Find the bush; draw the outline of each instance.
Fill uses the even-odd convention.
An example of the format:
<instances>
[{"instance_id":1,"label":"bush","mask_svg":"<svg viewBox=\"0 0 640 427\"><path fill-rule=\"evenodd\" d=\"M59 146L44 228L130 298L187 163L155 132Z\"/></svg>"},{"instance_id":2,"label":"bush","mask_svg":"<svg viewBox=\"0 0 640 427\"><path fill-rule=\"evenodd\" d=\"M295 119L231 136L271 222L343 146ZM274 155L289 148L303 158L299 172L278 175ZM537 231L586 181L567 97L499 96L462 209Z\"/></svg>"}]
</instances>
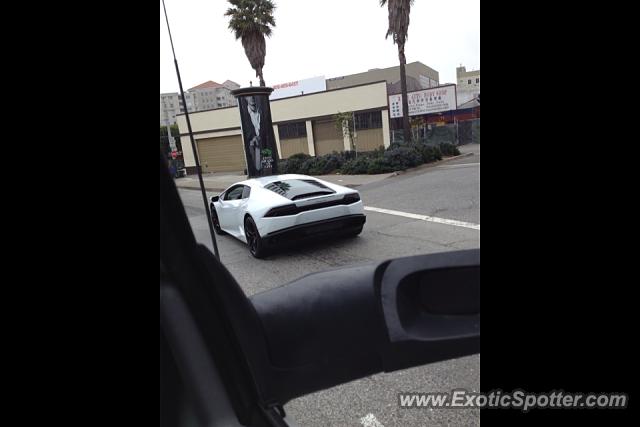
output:
<instances>
[{"instance_id":1,"label":"bush","mask_svg":"<svg viewBox=\"0 0 640 427\"><path fill-rule=\"evenodd\" d=\"M439 146L440 150L444 156L455 156L460 155L460 151L458 149L455 145L450 143L443 142L439 144Z\"/></svg>"},{"instance_id":2,"label":"bush","mask_svg":"<svg viewBox=\"0 0 640 427\"><path fill-rule=\"evenodd\" d=\"M311 169L315 167L317 160L316 158L312 157L311 157L307 159L301 162L301 163L296 173L306 175L308 175Z\"/></svg>"},{"instance_id":3,"label":"bush","mask_svg":"<svg viewBox=\"0 0 640 427\"><path fill-rule=\"evenodd\" d=\"M423 162L428 163L443 159L442 158L442 152L438 146L432 145L422 144L420 151L422 158Z\"/></svg>"},{"instance_id":4,"label":"bush","mask_svg":"<svg viewBox=\"0 0 640 427\"><path fill-rule=\"evenodd\" d=\"M365 156L359 156L358 158L346 161L341 168L341 172L344 174L364 174L368 173L369 166L370 162L369 157Z\"/></svg>"},{"instance_id":5,"label":"bush","mask_svg":"<svg viewBox=\"0 0 640 427\"><path fill-rule=\"evenodd\" d=\"M282 173L290 173L310 175L320 175L329 174L340 169L347 159L352 158L356 153L339 153L335 152L321 156L313 157L306 154L301 153L290 156L287 160L282 160L280 169Z\"/></svg>"},{"instance_id":6,"label":"bush","mask_svg":"<svg viewBox=\"0 0 640 427\"><path fill-rule=\"evenodd\" d=\"M414 147L408 145L406 146L402 146L388 150L384 154L383 158L392 170L405 170L423 163L423 160L420 152Z\"/></svg>"},{"instance_id":7,"label":"bush","mask_svg":"<svg viewBox=\"0 0 640 427\"><path fill-rule=\"evenodd\" d=\"M443 143L436 145L417 142L406 143L395 142L387 150L382 146L374 151L363 153L358 153L357 158L355 152L351 151L343 152L335 152L321 156L313 157L306 154L300 153L291 156L286 160L281 161L281 173L293 173L307 175L320 175L329 174L335 171L339 171L344 174L370 174L387 173L411 168L421 164L441 160L443 155L454 155L459 154L457 147L449 143Z\"/></svg>"},{"instance_id":8,"label":"bush","mask_svg":"<svg viewBox=\"0 0 640 427\"><path fill-rule=\"evenodd\" d=\"M366 174L374 174L394 172L394 168L389 164L388 160L383 157L377 157L369 160Z\"/></svg>"},{"instance_id":9,"label":"bush","mask_svg":"<svg viewBox=\"0 0 640 427\"><path fill-rule=\"evenodd\" d=\"M340 168L343 164L345 160L343 156L336 152L329 154L319 157L317 163L314 174L328 174Z\"/></svg>"},{"instance_id":10,"label":"bush","mask_svg":"<svg viewBox=\"0 0 640 427\"><path fill-rule=\"evenodd\" d=\"M299 171L302 164L307 160L311 158L311 156L307 154L302 153L298 153L291 156L287 159L279 162L280 169L282 174L291 173L300 173Z\"/></svg>"}]
</instances>

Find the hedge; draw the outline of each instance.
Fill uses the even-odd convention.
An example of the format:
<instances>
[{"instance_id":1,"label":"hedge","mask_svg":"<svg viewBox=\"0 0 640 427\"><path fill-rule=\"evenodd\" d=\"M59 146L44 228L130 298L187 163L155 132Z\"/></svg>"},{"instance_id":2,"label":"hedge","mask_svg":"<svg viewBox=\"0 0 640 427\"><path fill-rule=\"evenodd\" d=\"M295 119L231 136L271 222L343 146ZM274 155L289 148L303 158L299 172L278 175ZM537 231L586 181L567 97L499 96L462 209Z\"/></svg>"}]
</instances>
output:
<instances>
[{"instance_id":1,"label":"hedge","mask_svg":"<svg viewBox=\"0 0 640 427\"><path fill-rule=\"evenodd\" d=\"M301 153L292 155L288 159L280 161L280 170L284 173L294 173L308 175L323 175L338 172L345 174L374 174L401 171L423 164L441 160L443 156L460 155L458 148L453 144L446 142L436 144L420 142L394 142L387 149L383 147L371 152L355 154L353 151L339 152L314 157Z\"/></svg>"}]
</instances>

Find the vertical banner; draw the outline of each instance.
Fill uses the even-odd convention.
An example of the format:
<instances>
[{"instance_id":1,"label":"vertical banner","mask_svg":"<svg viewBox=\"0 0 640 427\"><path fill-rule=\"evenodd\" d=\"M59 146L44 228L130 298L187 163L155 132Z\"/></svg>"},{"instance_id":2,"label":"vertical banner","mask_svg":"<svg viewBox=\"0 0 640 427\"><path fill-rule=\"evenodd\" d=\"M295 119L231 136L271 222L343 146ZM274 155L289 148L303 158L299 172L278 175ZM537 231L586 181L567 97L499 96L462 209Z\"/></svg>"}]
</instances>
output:
<instances>
[{"instance_id":1,"label":"vertical banner","mask_svg":"<svg viewBox=\"0 0 640 427\"><path fill-rule=\"evenodd\" d=\"M278 154L272 123L269 96L274 89L266 87L250 87L233 90L232 94L237 98L241 121L241 125L247 165L247 175L251 178L278 174L277 162Z\"/></svg>"}]
</instances>

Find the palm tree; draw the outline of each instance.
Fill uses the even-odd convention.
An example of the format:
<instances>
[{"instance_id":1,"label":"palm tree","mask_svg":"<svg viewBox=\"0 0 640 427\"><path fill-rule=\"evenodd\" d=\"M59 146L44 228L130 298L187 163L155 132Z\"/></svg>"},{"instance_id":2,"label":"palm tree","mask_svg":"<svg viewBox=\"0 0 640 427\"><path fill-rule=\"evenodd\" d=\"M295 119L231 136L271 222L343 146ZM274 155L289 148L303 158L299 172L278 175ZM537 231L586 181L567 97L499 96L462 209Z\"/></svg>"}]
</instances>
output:
<instances>
[{"instance_id":1,"label":"palm tree","mask_svg":"<svg viewBox=\"0 0 640 427\"><path fill-rule=\"evenodd\" d=\"M389 24L386 36L393 35L393 43L397 45L400 65L400 74L402 101L403 121L403 132L405 141L409 141L411 136L409 120L409 112L407 95L406 76L405 71L406 59L404 51L405 43L407 38L410 16L410 9L415 0L380 0L380 7L388 6L388 18Z\"/></svg>"},{"instance_id":2,"label":"palm tree","mask_svg":"<svg viewBox=\"0 0 640 427\"><path fill-rule=\"evenodd\" d=\"M225 16L230 16L229 25L229 29L233 31L237 40L240 39L250 63L260 81L260 86L265 86L262 70L264 65L266 50L265 36L269 37L275 24L273 13L275 6L271 0L228 0L232 6L226 11Z\"/></svg>"}]
</instances>

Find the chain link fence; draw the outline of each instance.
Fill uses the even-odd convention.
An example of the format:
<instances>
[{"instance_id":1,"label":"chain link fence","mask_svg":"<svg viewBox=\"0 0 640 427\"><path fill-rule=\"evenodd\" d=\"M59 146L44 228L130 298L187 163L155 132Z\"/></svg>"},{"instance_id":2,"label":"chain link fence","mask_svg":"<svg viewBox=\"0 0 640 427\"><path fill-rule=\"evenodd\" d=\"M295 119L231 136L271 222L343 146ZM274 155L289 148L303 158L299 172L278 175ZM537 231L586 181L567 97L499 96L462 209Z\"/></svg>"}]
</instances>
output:
<instances>
[{"instance_id":1,"label":"chain link fence","mask_svg":"<svg viewBox=\"0 0 640 427\"><path fill-rule=\"evenodd\" d=\"M451 143L455 145L464 145L474 143L480 144L480 118L475 119L459 121L454 123L438 124L422 124L412 127L412 136L413 140L428 144L437 145L444 142ZM391 142L402 143L404 139L402 129L396 129L391 131Z\"/></svg>"}]
</instances>

